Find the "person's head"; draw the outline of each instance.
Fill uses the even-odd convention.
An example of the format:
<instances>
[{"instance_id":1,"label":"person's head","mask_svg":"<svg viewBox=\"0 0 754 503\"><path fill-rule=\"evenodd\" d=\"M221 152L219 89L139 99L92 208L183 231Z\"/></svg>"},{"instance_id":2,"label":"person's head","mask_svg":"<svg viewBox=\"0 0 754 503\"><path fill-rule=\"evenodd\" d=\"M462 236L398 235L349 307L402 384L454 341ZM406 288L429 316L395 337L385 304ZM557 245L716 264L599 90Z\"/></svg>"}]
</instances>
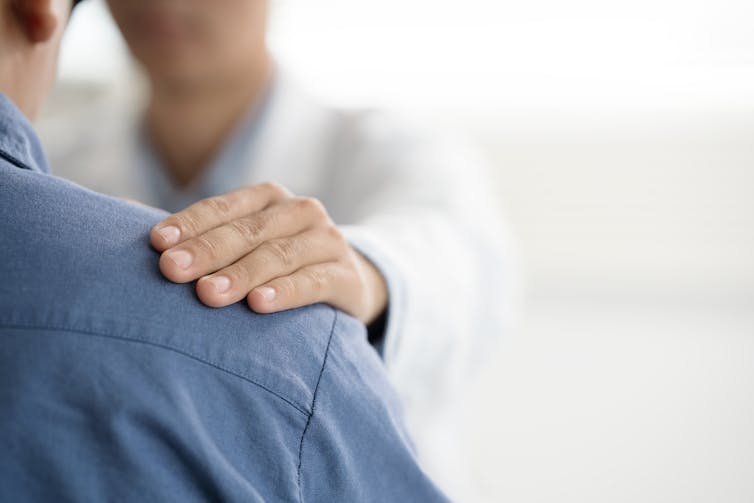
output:
<instances>
[{"instance_id":1,"label":"person's head","mask_svg":"<svg viewBox=\"0 0 754 503\"><path fill-rule=\"evenodd\" d=\"M71 10L71 0L0 0L0 92L6 94L26 116L33 119L50 91L55 79L60 42Z\"/></svg>"},{"instance_id":2,"label":"person's head","mask_svg":"<svg viewBox=\"0 0 754 503\"><path fill-rule=\"evenodd\" d=\"M151 81L176 88L202 86L213 86L266 66L265 34L267 22L268 0L108 0L111 12L135 58L145 67Z\"/></svg>"}]
</instances>

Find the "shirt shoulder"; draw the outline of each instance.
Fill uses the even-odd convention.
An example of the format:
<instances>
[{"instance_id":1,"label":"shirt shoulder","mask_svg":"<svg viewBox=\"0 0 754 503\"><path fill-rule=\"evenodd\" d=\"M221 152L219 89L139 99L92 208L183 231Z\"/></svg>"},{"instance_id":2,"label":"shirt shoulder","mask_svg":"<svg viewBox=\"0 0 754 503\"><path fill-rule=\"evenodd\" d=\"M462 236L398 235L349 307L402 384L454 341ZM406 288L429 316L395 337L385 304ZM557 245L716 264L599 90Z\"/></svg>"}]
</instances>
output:
<instances>
[{"instance_id":1,"label":"shirt shoulder","mask_svg":"<svg viewBox=\"0 0 754 503\"><path fill-rule=\"evenodd\" d=\"M400 408L377 355L367 343L364 327L354 319L323 304L271 315L255 315L243 304L215 311L197 303L191 285L175 285L162 279L157 269L157 255L147 244L148 229L165 215L91 192L59 179L0 164L0 267L0 383L0 441L14 461L0 470L0 499L40 500L64 493L71 499L105 500L114 498L195 501L210 499L256 501L371 501L395 495L400 500L445 501L418 465L400 417Z\"/></svg>"},{"instance_id":2,"label":"shirt shoulder","mask_svg":"<svg viewBox=\"0 0 754 503\"><path fill-rule=\"evenodd\" d=\"M148 244L148 230L166 215L162 211L134 205L89 191L61 179L12 167L2 166L0 212L4 217L0 223L0 275L4 279L0 287L0 325L32 328L70 330L102 337L118 338L163 348L179 358L191 358L255 384L304 412L308 412L335 318L334 309L321 305L269 315L254 314L243 302L219 310L205 307L196 298L192 284L174 284L161 277L158 268L158 255Z\"/></svg>"}]
</instances>

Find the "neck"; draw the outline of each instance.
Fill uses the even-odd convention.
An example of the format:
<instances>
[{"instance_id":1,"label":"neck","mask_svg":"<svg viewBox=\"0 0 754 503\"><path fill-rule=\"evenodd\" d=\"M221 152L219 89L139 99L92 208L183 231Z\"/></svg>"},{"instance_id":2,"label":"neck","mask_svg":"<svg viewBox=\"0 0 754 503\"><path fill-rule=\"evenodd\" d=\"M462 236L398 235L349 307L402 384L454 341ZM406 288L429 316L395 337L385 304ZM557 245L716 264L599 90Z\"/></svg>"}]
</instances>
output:
<instances>
[{"instance_id":1,"label":"neck","mask_svg":"<svg viewBox=\"0 0 754 503\"><path fill-rule=\"evenodd\" d=\"M38 95L46 93L40 92L40 84L45 81L50 71L45 71L39 66L40 49L26 43L15 21L6 16L0 3L0 93L4 94L25 116L28 120L33 121L37 116L41 103Z\"/></svg>"},{"instance_id":2,"label":"neck","mask_svg":"<svg viewBox=\"0 0 754 503\"><path fill-rule=\"evenodd\" d=\"M186 86L152 80L152 93L146 116L147 131L156 152L168 174L178 186L190 185L202 172L217 153L253 104L259 100L265 91L269 81L271 64L266 57L264 63L221 82L206 83Z\"/></svg>"}]
</instances>

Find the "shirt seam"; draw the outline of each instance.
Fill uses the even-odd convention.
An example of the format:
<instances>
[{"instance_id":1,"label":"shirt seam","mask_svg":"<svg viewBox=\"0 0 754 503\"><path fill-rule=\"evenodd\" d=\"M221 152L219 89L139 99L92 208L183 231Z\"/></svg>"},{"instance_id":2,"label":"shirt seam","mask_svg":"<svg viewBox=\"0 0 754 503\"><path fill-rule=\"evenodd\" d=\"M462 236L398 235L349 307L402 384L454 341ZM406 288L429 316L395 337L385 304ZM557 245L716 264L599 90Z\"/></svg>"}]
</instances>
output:
<instances>
[{"instance_id":1,"label":"shirt seam","mask_svg":"<svg viewBox=\"0 0 754 503\"><path fill-rule=\"evenodd\" d=\"M333 309L334 314L333 321L329 336L321 369L314 389L311 406L311 411L308 416L307 420L302 432L299 447L297 477L297 481L299 496L299 502L303 503L303 494L301 482L302 472L303 447L306 434L307 433L312 419L316 410L316 402L320 383L329 357L331 343L338 319L338 311Z\"/></svg>"},{"instance_id":2,"label":"shirt seam","mask_svg":"<svg viewBox=\"0 0 754 503\"><path fill-rule=\"evenodd\" d=\"M20 160L16 157L10 154L4 150L0 148L0 157L19 168L28 170L33 171L30 165Z\"/></svg>"},{"instance_id":3,"label":"shirt seam","mask_svg":"<svg viewBox=\"0 0 754 503\"><path fill-rule=\"evenodd\" d=\"M299 406L279 393L258 382L249 376L236 372L216 363L186 351L163 344L133 337L127 337L95 331L82 329L76 329L62 326L40 325L4 324L0 324L0 328L5 328L27 330L54 330L81 334L107 338L151 346L169 351L199 362L243 380L260 388L278 398L299 412L307 417L307 425L312 413Z\"/></svg>"}]
</instances>

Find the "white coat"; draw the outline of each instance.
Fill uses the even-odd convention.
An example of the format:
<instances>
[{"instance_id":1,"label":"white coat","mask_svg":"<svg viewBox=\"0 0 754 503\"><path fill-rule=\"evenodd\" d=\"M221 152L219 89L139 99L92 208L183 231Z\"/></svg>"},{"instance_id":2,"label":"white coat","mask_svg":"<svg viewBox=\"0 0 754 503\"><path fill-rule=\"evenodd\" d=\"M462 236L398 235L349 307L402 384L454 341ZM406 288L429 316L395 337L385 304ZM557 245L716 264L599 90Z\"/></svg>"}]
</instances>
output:
<instances>
[{"instance_id":1,"label":"white coat","mask_svg":"<svg viewBox=\"0 0 754 503\"><path fill-rule=\"evenodd\" d=\"M298 194L319 198L350 241L382 271L389 286L389 314L383 353L386 368L405 405L406 419L424 467L450 495L466 500L471 498L465 475L471 466L465 450L472 432L465 430L463 398L474 384L470 378L511 327L516 268L512 261L510 243L491 190L491 183L481 158L453 138L432 134L386 114L370 111L346 111L327 106L303 91L289 76L280 71L263 111L246 131L243 126L216 162L233 164L237 170L231 181L218 176L206 184L210 191L223 192L239 186L274 180ZM70 116L41 124L54 173L99 191L159 205L150 186L160 181L144 170L158 171L145 153L139 118L140 107L110 106L103 109L92 108L79 115L75 124Z\"/></svg>"}]
</instances>

